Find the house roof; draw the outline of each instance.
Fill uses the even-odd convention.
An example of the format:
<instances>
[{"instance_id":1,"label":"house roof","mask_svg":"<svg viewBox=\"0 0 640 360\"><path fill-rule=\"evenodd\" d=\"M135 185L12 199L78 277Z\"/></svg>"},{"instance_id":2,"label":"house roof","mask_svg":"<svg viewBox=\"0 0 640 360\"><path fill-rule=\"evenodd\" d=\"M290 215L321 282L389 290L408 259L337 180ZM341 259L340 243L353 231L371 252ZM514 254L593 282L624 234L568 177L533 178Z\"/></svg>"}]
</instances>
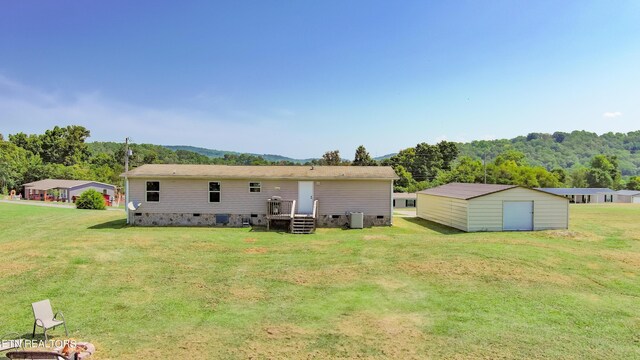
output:
<instances>
[{"instance_id":1,"label":"house roof","mask_svg":"<svg viewBox=\"0 0 640 360\"><path fill-rule=\"evenodd\" d=\"M396 199L415 199L417 198L417 194L415 193L393 193L393 198Z\"/></svg>"},{"instance_id":2,"label":"house roof","mask_svg":"<svg viewBox=\"0 0 640 360\"><path fill-rule=\"evenodd\" d=\"M24 184L25 188L26 187L34 188L38 190L46 190L58 188L73 188L89 184L97 184L106 187L116 188L114 185L102 183L94 181L84 180L77 180L55 179L46 179L42 180Z\"/></svg>"},{"instance_id":3,"label":"house roof","mask_svg":"<svg viewBox=\"0 0 640 360\"><path fill-rule=\"evenodd\" d=\"M456 183L447 184L418 192L418 194L424 194L454 198L466 200L518 187L517 185L486 184Z\"/></svg>"},{"instance_id":4,"label":"house roof","mask_svg":"<svg viewBox=\"0 0 640 360\"><path fill-rule=\"evenodd\" d=\"M547 192L552 194L565 196L568 195L586 195L609 194L613 194L616 192L608 188L537 188L537 190Z\"/></svg>"},{"instance_id":5,"label":"house roof","mask_svg":"<svg viewBox=\"0 0 640 360\"><path fill-rule=\"evenodd\" d=\"M150 178L171 177L194 178L241 179L324 179L328 180L345 179L391 180L398 178L393 168L382 166L241 166L219 165L196 165L174 164L146 164L122 174L121 176L132 178Z\"/></svg>"},{"instance_id":6,"label":"house roof","mask_svg":"<svg viewBox=\"0 0 640 360\"><path fill-rule=\"evenodd\" d=\"M620 190L616 192L616 194L626 196L633 196L640 195L640 191L636 190Z\"/></svg>"}]
</instances>

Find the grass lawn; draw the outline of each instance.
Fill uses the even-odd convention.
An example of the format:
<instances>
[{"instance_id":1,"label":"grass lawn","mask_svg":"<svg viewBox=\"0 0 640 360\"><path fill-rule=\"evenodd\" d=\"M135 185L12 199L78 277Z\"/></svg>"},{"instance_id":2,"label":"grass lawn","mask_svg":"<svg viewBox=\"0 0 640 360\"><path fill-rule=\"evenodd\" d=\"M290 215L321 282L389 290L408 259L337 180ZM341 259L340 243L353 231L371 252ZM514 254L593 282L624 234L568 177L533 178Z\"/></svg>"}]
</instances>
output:
<instances>
[{"instance_id":1,"label":"grass lawn","mask_svg":"<svg viewBox=\"0 0 640 360\"><path fill-rule=\"evenodd\" d=\"M180 359L303 358L512 358L617 359L640 358L640 205L581 205L571 207L571 230L522 233L462 233L421 220L396 218L394 227L359 230L320 229L315 235L302 236L242 229L179 228L126 228L122 212L22 206L0 203L0 335L11 331L30 334L33 319L29 303L46 298L64 312L73 338L94 342L99 350L93 359L167 359L172 352ZM58 328L50 333L61 339L65 332Z\"/></svg>"}]
</instances>

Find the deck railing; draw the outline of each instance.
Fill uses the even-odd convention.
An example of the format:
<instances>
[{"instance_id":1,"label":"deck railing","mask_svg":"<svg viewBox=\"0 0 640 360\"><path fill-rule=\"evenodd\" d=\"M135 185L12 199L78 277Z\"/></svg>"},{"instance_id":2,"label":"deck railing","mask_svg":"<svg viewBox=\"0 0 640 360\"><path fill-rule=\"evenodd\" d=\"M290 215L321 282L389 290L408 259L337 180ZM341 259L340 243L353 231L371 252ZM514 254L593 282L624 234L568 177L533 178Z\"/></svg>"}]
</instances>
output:
<instances>
[{"instance_id":1,"label":"deck railing","mask_svg":"<svg viewBox=\"0 0 640 360\"><path fill-rule=\"evenodd\" d=\"M318 200L314 200L313 207L313 208L312 216L315 220L317 213Z\"/></svg>"},{"instance_id":2,"label":"deck railing","mask_svg":"<svg viewBox=\"0 0 640 360\"><path fill-rule=\"evenodd\" d=\"M291 200L271 199L267 201L267 217L273 219L282 218L284 219L293 217L295 212L295 206L296 200Z\"/></svg>"}]
</instances>

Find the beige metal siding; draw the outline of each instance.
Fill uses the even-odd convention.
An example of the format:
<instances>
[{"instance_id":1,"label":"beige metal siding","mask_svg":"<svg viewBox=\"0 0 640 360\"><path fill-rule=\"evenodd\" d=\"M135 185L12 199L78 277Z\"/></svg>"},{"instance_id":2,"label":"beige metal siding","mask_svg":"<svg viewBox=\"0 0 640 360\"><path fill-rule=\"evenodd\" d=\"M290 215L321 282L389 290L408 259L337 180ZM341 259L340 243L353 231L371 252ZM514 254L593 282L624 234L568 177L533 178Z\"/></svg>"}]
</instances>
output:
<instances>
[{"instance_id":1,"label":"beige metal siding","mask_svg":"<svg viewBox=\"0 0 640 360\"><path fill-rule=\"evenodd\" d=\"M241 214L257 213L263 215L266 211L266 200L273 196L279 196L283 199L297 200L298 194L298 181L288 180L271 180L267 181L256 179L248 180L188 179L150 179L130 178L129 183L129 194L131 201L142 203L136 212L163 213L196 213L213 214L218 213ZM368 181L348 180L342 181L327 180L319 182L314 182L314 196L319 204L319 214L343 214L349 211L360 211L368 215L380 215L391 216L391 188L388 181ZM160 181L160 202L145 202L145 196L146 181ZM208 186L209 181L221 181L221 203L209 203ZM261 182L261 193L249 193L249 182Z\"/></svg>"},{"instance_id":2,"label":"beige metal siding","mask_svg":"<svg viewBox=\"0 0 640 360\"><path fill-rule=\"evenodd\" d=\"M467 231L467 223L468 203L466 200L423 194L418 194L416 211L418 217L452 227L465 231Z\"/></svg>"},{"instance_id":3,"label":"beige metal siding","mask_svg":"<svg viewBox=\"0 0 640 360\"><path fill-rule=\"evenodd\" d=\"M564 229L568 228L568 202L566 199L541 192L522 188L515 188L469 200L469 227L468 231L502 231L503 227L503 201L534 201L534 230L559 229Z\"/></svg>"},{"instance_id":4,"label":"beige metal siding","mask_svg":"<svg viewBox=\"0 0 640 360\"><path fill-rule=\"evenodd\" d=\"M379 215L391 217L392 188L389 180L373 180L369 181L351 180L335 180L333 181L320 181L315 182L315 199L318 200L318 210L320 215L343 215L347 212L362 212L366 215L380 216Z\"/></svg>"}]
</instances>

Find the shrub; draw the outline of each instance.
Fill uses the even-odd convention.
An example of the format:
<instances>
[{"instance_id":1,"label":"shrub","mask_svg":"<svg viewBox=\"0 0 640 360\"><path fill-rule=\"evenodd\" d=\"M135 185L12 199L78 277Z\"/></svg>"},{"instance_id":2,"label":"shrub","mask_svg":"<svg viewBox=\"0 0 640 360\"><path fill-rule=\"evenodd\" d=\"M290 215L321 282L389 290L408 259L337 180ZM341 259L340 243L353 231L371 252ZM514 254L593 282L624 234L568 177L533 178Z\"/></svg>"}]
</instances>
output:
<instances>
[{"instance_id":1,"label":"shrub","mask_svg":"<svg viewBox=\"0 0 640 360\"><path fill-rule=\"evenodd\" d=\"M102 194L97 191L93 189L89 189L81 194L76 200L76 208L80 209L106 210L106 206L105 201Z\"/></svg>"}]
</instances>

